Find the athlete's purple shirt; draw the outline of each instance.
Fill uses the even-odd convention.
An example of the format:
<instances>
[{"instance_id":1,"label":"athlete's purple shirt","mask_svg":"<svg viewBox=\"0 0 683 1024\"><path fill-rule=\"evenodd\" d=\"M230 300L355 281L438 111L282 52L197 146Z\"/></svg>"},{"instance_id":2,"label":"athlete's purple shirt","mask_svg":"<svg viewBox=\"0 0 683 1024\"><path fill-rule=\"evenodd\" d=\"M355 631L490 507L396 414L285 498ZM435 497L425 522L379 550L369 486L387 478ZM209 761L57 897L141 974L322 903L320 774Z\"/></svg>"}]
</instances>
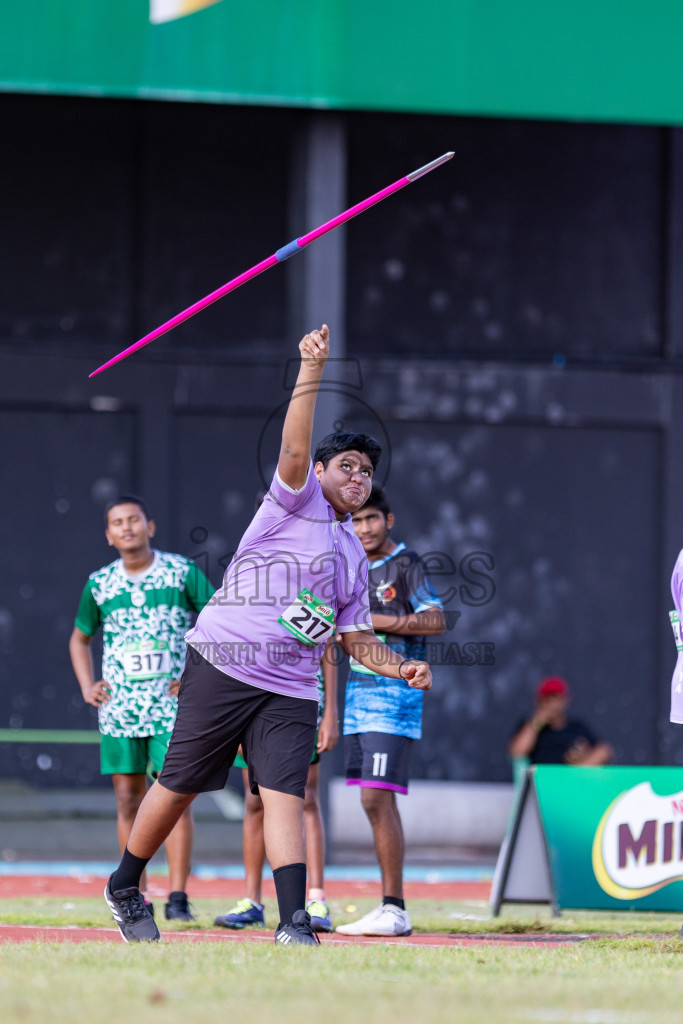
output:
<instances>
[{"instance_id":1,"label":"athlete's purple shirt","mask_svg":"<svg viewBox=\"0 0 683 1024\"><path fill-rule=\"evenodd\" d=\"M305 486L297 492L284 483L276 472L268 494L245 533L224 577L223 584L200 614L193 629L186 636L187 643L221 671L245 683L274 692L318 701L317 674L324 645L310 647L295 638L277 619L305 588L334 609L338 633L372 629L367 590L367 558L354 530L350 515L340 523L325 498L311 465Z\"/></svg>"},{"instance_id":2,"label":"athlete's purple shirt","mask_svg":"<svg viewBox=\"0 0 683 1024\"><path fill-rule=\"evenodd\" d=\"M671 687L671 702L670 721L677 724L683 724L683 653L679 653L673 675ZM679 554L673 572L671 582L671 589L675 608L681 618L683 618L683 549Z\"/></svg>"}]
</instances>

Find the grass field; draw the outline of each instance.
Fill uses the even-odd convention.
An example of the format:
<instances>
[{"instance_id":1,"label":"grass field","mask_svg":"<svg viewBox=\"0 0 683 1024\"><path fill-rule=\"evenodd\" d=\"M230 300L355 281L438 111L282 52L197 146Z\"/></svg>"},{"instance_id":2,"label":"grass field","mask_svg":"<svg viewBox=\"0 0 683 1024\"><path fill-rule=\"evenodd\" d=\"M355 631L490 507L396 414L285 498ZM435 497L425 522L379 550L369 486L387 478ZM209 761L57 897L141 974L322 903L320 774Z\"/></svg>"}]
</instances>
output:
<instances>
[{"instance_id":1,"label":"grass field","mask_svg":"<svg viewBox=\"0 0 683 1024\"><path fill-rule=\"evenodd\" d=\"M435 932L450 934L504 933L514 935L537 933L562 935L591 933L608 936L614 934L641 936L659 935L671 939L678 936L682 919L680 914L574 911L566 911L559 917L553 917L547 907L504 905L500 917L491 917L487 901L411 899L409 908L415 932ZM111 926L111 920L101 898L52 897L54 896L3 898L0 906L0 922L8 924L58 926L97 927ZM192 904L197 921L194 925L180 925L160 920L161 931L194 930L210 927L216 914L224 912L228 906L215 899L193 899ZM350 899L329 899L333 920L337 924L354 919L374 907L378 901L354 897ZM266 922L273 927L277 924L275 899L266 899ZM156 901L158 916L162 914L163 897Z\"/></svg>"},{"instance_id":2,"label":"grass field","mask_svg":"<svg viewBox=\"0 0 683 1024\"><path fill-rule=\"evenodd\" d=\"M0 964L0 993L5 1021L89 1021L111 1024L126 1021L173 1024L200 1021L210 1024L254 1019L291 1022L314 1019L340 1024L352 1021L440 1024L445 1021L461 1022L520 1021L585 1022L592 1024L665 1024L680 1020L680 993L683 945L680 941L642 940L605 940L549 950L514 949L417 949L392 946L286 949L261 944L131 947L123 945L27 945L4 947Z\"/></svg>"},{"instance_id":3,"label":"grass field","mask_svg":"<svg viewBox=\"0 0 683 1024\"><path fill-rule=\"evenodd\" d=\"M490 919L485 902L413 901L410 907L416 930L449 933L588 933L602 937L549 947L522 948L494 943L480 946L436 948L384 944L285 949L265 943L225 941L131 946L116 942L6 944L0 947L0 1019L9 1022L66 1022L180 1024L272 1019L287 1024L313 1018L333 1023L393 1021L398 1024L543 1021L573 1024L667 1024L681 1019L679 987L683 977L683 943L678 937L681 920L675 915L572 912L554 920L545 908L507 907L501 919ZM0 920L7 923L110 927L101 900L42 896L2 900ZM371 901L349 903L340 898L332 908L339 922L369 908ZM196 900L197 928L209 926L218 908L215 900Z\"/></svg>"}]
</instances>

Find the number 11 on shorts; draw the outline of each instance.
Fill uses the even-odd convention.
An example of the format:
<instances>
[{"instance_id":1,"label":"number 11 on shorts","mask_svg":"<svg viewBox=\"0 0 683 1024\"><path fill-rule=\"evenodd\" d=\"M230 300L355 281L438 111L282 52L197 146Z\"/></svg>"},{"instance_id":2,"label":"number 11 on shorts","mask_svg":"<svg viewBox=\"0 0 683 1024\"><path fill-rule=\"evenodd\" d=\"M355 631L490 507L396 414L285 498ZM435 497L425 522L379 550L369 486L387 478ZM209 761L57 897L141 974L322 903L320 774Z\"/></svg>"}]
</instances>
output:
<instances>
[{"instance_id":1,"label":"number 11 on shorts","mask_svg":"<svg viewBox=\"0 0 683 1024\"><path fill-rule=\"evenodd\" d=\"M382 777L386 775L388 755L389 754L377 752L373 754L373 776Z\"/></svg>"}]
</instances>

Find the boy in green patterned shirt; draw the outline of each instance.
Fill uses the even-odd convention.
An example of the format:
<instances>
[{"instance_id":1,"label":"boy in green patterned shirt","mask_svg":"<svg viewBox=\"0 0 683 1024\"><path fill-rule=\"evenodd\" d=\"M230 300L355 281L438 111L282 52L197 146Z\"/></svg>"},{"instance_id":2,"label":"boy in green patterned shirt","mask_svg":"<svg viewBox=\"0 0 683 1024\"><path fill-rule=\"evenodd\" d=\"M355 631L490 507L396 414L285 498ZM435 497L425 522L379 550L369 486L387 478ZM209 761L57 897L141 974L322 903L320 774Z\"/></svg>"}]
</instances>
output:
<instances>
[{"instance_id":1,"label":"boy in green patterned shirt","mask_svg":"<svg viewBox=\"0 0 683 1024\"><path fill-rule=\"evenodd\" d=\"M138 809L147 789L147 772L160 773L175 721L179 683L187 650L184 637L196 613L204 607L213 592L210 583L193 562L180 555L156 551L150 545L156 529L141 498L125 493L109 504L105 514L107 542L120 554L117 560L90 575L81 598L69 647L72 664L86 702L97 707L101 737L101 773L112 776L117 809L117 834L123 852ZM193 920L185 891L190 868L193 831L191 811L187 809L166 841L170 890L164 913L168 920ZM95 680L90 640L101 625L103 629L102 679Z\"/></svg>"}]
</instances>

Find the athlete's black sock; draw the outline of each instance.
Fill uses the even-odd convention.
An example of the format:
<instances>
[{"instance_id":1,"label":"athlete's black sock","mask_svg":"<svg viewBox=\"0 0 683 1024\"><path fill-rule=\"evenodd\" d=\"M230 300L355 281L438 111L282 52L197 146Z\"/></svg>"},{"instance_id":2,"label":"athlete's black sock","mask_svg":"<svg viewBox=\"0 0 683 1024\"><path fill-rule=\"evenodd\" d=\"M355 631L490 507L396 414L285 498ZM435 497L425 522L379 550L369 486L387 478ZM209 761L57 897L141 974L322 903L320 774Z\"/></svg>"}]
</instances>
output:
<instances>
[{"instance_id":1,"label":"athlete's black sock","mask_svg":"<svg viewBox=\"0 0 683 1024\"><path fill-rule=\"evenodd\" d=\"M295 911L305 909L306 885L306 863L294 863L279 867L273 871L273 879L275 885L281 924L291 923Z\"/></svg>"},{"instance_id":2,"label":"athlete's black sock","mask_svg":"<svg viewBox=\"0 0 683 1024\"><path fill-rule=\"evenodd\" d=\"M126 845L120 864L111 877L110 886L111 891L113 892L131 887L139 887L141 877L148 863L150 858L140 858L130 853Z\"/></svg>"},{"instance_id":3,"label":"athlete's black sock","mask_svg":"<svg viewBox=\"0 0 683 1024\"><path fill-rule=\"evenodd\" d=\"M405 910L405 901L399 898L388 896L383 896L382 901L383 904L393 905L401 909L401 910Z\"/></svg>"}]
</instances>

